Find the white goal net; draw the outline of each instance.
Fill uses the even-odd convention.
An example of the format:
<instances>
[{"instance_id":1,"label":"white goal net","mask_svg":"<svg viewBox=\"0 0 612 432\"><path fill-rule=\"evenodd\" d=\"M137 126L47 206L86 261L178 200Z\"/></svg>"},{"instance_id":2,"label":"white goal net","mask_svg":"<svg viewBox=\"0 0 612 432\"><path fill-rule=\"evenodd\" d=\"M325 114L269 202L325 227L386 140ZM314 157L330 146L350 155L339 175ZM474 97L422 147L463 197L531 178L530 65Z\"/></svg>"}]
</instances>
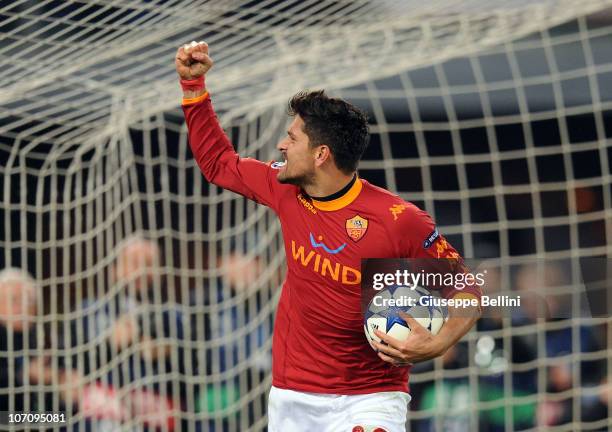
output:
<instances>
[{"instance_id":1,"label":"white goal net","mask_svg":"<svg viewBox=\"0 0 612 432\"><path fill-rule=\"evenodd\" d=\"M569 308L546 318L526 308L520 316L488 316L443 358L416 367L411 377L412 398L408 431L612 430L612 308L585 311L578 294L607 278L595 273L605 268L612 237L612 0L428 1L224 1L0 0L0 413L0 430L31 430L32 424L9 423L9 413L62 413L50 427L71 430L259 431L267 428L266 405L271 379L271 337L276 303L284 275L283 242L276 216L265 208L204 181L189 151L173 59L176 47L192 40L207 40L215 65L206 82L223 125L239 153L268 161L275 157L274 144L286 133L286 100L301 88L321 88L356 103L370 115L372 141L361 164L360 175L429 211L451 243L466 257L486 259L492 289L504 292L542 288L552 296L569 296Z\"/></svg>"}]
</instances>

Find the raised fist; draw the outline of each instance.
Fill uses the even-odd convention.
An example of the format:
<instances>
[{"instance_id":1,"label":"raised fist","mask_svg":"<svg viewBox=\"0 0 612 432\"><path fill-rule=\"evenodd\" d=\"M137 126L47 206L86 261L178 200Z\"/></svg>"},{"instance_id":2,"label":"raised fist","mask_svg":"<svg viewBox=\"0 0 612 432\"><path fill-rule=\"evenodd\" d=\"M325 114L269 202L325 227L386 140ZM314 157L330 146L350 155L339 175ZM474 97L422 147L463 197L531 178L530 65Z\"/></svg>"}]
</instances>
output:
<instances>
[{"instance_id":1,"label":"raised fist","mask_svg":"<svg viewBox=\"0 0 612 432\"><path fill-rule=\"evenodd\" d=\"M212 67L213 62L209 55L208 56L209 50L208 45L204 42L195 42L195 41L178 48L175 59L176 70L181 79L188 80L196 79L205 74Z\"/></svg>"}]
</instances>

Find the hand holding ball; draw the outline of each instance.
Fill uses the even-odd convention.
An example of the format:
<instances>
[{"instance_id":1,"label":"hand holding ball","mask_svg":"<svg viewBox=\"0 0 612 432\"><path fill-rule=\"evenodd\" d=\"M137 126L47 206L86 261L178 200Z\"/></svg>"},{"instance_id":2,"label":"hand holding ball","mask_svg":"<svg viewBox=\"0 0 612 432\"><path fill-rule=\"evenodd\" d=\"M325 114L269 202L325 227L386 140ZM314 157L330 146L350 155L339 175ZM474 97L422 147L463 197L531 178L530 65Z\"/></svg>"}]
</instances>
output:
<instances>
[{"instance_id":1,"label":"hand holding ball","mask_svg":"<svg viewBox=\"0 0 612 432\"><path fill-rule=\"evenodd\" d=\"M369 303L364 319L364 329L366 337L373 349L377 350L372 341L381 342L380 338L374 333L376 329L398 340L405 340L411 333L410 327L400 315L400 311L409 315L433 335L437 335L448 316L447 308L429 305L422 299L432 296L427 290L418 287L414 289L403 286L394 286L378 292Z\"/></svg>"}]
</instances>

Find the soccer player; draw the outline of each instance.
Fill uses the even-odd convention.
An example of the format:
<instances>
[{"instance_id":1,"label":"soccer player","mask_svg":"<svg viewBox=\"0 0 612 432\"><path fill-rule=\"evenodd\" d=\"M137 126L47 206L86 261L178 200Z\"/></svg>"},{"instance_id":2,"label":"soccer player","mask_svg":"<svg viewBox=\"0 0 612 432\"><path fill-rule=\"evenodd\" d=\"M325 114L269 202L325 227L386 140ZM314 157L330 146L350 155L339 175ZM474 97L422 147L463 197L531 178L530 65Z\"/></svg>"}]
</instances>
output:
<instances>
[{"instance_id":1,"label":"soccer player","mask_svg":"<svg viewBox=\"0 0 612 432\"><path fill-rule=\"evenodd\" d=\"M276 316L273 341L273 379L268 408L269 431L405 431L408 401L408 375L411 364L439 356L460 339L476 321L479 311L460 317L450 310L450 318L435 337L409 316L403 315L413 332L406 340L400 341L378 332L385 344L376 344L378 353L370 348L364 335L361 309L360 262L361 258L459 258L457 253L438 232L429 215L397 196L358 177L356 169L370 138L365 114L346 101L329 97L322 91L300 92L289 101L289 113L293 118L285 137L277 146L284 161L268 164L238 155L220 126L204 82L204 76L213 64L207 44L193 42L178 49L175 62L183 91L183 107L194 157L207 180L271 208L279 217L284 238L288 269ZM476 286L459 291L452 289L441 292L446 297L458 295L478 298L481 294Z\"/></svg>"}]
</instances>

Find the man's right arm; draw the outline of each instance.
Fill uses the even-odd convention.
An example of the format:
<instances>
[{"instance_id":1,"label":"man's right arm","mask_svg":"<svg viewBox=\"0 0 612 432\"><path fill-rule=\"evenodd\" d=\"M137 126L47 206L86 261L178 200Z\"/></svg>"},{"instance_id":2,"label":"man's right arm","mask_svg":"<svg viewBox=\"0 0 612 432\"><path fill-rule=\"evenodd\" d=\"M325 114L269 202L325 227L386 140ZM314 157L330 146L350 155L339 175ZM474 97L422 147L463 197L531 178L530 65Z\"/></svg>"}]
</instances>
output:
<instances>
[{"instance_id":1,"label":"man's right arm","mask_svg":"<svg viewBox=\"0 0 612 432\"><path fill-rule=\"evenodd\" d=\"M214 112L210 98L204 86L204 75L212 66L212 61L208 54L208 45L202 43L186 45L178 49L175 60L177 72L181 78L181 85L183 89L183 108L189 133L189 141L195 160L208 181L221 187L235 192L277 210L277 189L281 186L276 180L276 172L267 164L251 158L242 158L237 154L220 125Z\"/></svg>"}]
</instances>

